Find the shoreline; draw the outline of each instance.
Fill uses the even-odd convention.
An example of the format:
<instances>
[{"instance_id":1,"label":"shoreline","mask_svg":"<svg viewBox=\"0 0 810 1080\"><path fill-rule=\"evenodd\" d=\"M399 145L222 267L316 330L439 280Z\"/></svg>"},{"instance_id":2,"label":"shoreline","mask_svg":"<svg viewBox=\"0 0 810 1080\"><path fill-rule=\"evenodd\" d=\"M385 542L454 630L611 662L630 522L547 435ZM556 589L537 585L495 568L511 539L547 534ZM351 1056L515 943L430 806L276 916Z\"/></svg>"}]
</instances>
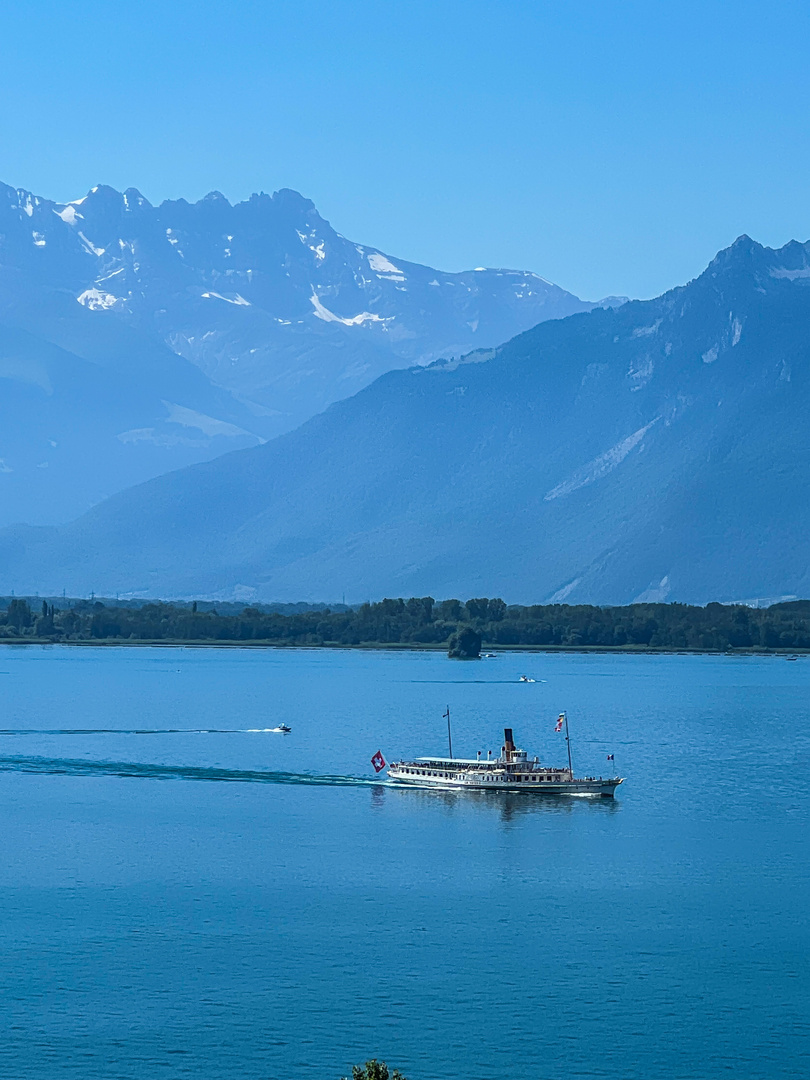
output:
<instances>
[{"instance_id":1,"label":"shoreline","mask_svg":"<svg viewBox=\"0 0 810 1080\"><path fill-rule=\"evenodd\" d=\"M446 652L446 643L365 642L357 644L333 642L299 644L286 641L225 640L109 639L84 639L64 640L44 638L21 637L17 638L0 638L0 646L28 646L118 648L220 648L310 650L329 649L351 651L385 651ZM734 649L682 648L639 646L573 645L482 645L482 650L497 653L597 653L609 655L705 655L728 656L810 656L810 648L792 648L742 647Z\"/></svg>"}]
</instances>

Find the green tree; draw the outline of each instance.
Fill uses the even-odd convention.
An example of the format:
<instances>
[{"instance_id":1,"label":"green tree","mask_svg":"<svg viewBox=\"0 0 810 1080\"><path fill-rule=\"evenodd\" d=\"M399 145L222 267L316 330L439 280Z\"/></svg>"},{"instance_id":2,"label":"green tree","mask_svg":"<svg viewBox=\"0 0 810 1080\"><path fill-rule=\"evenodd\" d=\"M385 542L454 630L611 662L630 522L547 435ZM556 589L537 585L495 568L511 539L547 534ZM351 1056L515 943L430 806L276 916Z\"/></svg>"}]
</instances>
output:
<instances>
[{"instance_id":1,"label":"green tree","mask_svg":"<svg viewBox=\"0 0 810 1080\"><path fill-rule=\"evenodd\" d=\"M32 613L28 602L22 599L14 598L9 603L7 618L7 623L18 631L30 626L32 621Z\"/></svg>"},{"instance_id":2,"label":"green tree","mask_svg":"<svg viewBox=\"0 0 810 1080\"><path fill-rule=\"evenodd\" d=\"M55 611L53 604L38 600L34 612L25 598L7 597L0 601L0 637L9 638L28 636L74 640L117 638L128 640L225 641L253 640L302 646L399 642L427 644L450 643L450 656L477 657L480 639L501 645L675 649L701 649L716 652L732 648L810 650L810 600L786 602L763 609L713 603L703 607L680 604L646 604L599 608L586 605L505 605L500 599L472 599L465 605L455 599L434 603L431 597L392 598L338 611L301 605L286 605L282 611L264 604L239 607L230 604L220 613L159 602L106 607L94 598L72 601L69 610Z\"/></svg>"},{"instance_id":3,"label":"green tree","mask_svg":"<svg viewBox=\"0 0 810 1080\"><path fill-rule=\"evenodd\" d=\"M466 659L475 659L480 658L480 654L482 639L481 634L471 627L467 626L451 635L448 644L448 654L449 658Z\"/></svg>"},{"instance_id":4,"label":"green tree","mask_svg":"<svg viewBox=\"0 0 810 1080\"><path fill-rule=\"evenodd\" d=\"M409 616L421 624L429 623L433 617L433 610L435 602L433 598L428 596L420 598L412 598L407 601L405 608Z\"/></svg>"},{"instance_id":5,"label":"green tree","mask_svg":"<svg viewBox=\"0 0 810 1080\"><path fill-rule=\"evenodd\" d=\"M43 637L50 637L55 634L54 613L53 607L49 607L48 603L44 601L42 605L42 615L36 620L35 629L36 636Z\"/></svg>"},{"instance_id":6,"label":"green tree","mask_svg":"<svg viewBox=\"0 0 810 1080\"><path fill-rule=\"evenodd\" d=\"M470 620L486 621L489 613L489 606L490 602L488 598L475 598L466 600L466 607Z\"/></svg>"},{"instance_id":7,"label":"green tree","mask_svg":"<svg viewBox=\"0 0 810 1080\"><path fill-rule=\"evenodd\" d=\"M439 603L436 610L438 619L442 621L451 622L458 622L462 620L464 616L464 607L460 601L456 599L449 599Z\"/></svg>"},{"instance_id":8,"label":"green tree","mask_svg":"<svg viewBox=\"0 0 810 1080\"><path fill-rule=\"evenodd\" d=\"M503 620L507 612L507 605L502 599L498 598L489 599L488 610L488 617L489 621L499 621Z\"/></svg>"},{"instance_id":9,"label":"green tree","mask_svg":"<svg viewBox=\"0 0 810 1080\"><path fill-rule=\"evenodd\" d=\"M371 1059L365 1063L365 1066L352 1066L352 1080L406 1080L396 1068L390 1074L386 1063ZM348 1080L345 1076L342 1080Z\"/></svg>"}]
</instances>

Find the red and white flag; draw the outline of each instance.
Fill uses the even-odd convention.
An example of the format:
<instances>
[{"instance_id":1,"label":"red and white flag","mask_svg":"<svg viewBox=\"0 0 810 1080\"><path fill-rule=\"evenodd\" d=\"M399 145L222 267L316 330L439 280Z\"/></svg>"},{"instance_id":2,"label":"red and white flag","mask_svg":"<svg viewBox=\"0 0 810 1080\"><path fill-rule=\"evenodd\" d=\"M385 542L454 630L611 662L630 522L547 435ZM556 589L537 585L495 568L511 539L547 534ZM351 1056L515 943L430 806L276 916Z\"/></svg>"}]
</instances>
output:
<instances>
[{"instance_id":1,"label":"red and white flag","mask_svg":"<svg viewBox=\"0 0 810 1080\"><path fill-rule=\"evenodd\" d=\"M563 727L565 716L564 714L560 714L556 723L555 732L560 732Z\"/></svg>"},{"instance_id":2,"label":"red and white flag","mask_svg":"<svg viewBox=\"0 0 810 1080\"><path fill-rule=\"evenodd\" d=\"M376 773L378 773L386 767L386 763L381 751L378 750L371 759L371 763L374 768Z\"/></svg>"}]
</instances>

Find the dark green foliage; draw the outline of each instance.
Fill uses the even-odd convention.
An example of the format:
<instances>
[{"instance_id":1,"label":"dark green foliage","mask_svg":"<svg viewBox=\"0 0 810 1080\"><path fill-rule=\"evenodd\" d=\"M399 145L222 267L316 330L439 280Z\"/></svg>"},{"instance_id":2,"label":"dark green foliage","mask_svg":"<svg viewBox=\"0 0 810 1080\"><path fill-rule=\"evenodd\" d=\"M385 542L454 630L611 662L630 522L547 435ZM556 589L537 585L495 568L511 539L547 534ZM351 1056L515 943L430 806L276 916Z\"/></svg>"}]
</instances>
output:
<instances>
[{"instance_id":1,"label":"dark green foliage","mask_svg":"<svg viewBox=\"0 0 810 1080\"><path fill-rule=\"evenodd\" d=\"M18 599L12 599L9 604L7 614L7 624L20 632L32 624L32 614L30 606L26 600Z\"/></svg>"},{"instance_id":2,"label":"dark green foliage","mask_svg":"<svg viewBox=\"0 0 810 1080\"><path fill-rule=\"evenodd\" d=\"M63 632L61 628L57 631L54 620L54 607L43 600L41 614L36 620L34 630L36 636L51 639L62 637Z\"/></svg>"},{"instance_id":3,"label":"dark green foliage","mask_svg":"<svg viewBox=\"0 0 810 1080\"><path fill-rule=\"evenodd\" d=\"M389 645L450 647L452 656L477 656L483 647L600 648L723 651L738 649L810 650L810 601L783 602L764 609L712 603L702 607L679 604L637 604L624 607L598 607L583 605L507 605L500 599L447 600L436 603L432 597L387 599L350 608L301 608L291 605L283 611L260 605L245 607L199 602L196 612L192 605L155 602L123 603L80 600L37 601L36 615L23 597L0 600L0 640L34 638L68 641L208 641L272 643L286 645Z\"/></svg>"},{"instance_id":4,"label":"dark green foliage","mask_svg":"<svg viewBox=\"0 0 810 1080\"><path fill-rule=\"evenodd\" d=\"M462 628L451 636L448 643L448 657L456 659L479 659L482 640L481 634L469 626Z\"/></svg>"},{"instance_id":5,"label":"dark green foliage","mask_svg":"<svg viewBox=\"0 0 810 1080\"><path fill-rule=\"evenodd\" d=\"M380 1062L375 1059L371 1059L365 1063L365 1066L352 1066L352 1080L406 1080L397 1069L390 1073L385 1062Z\"/></svg>"},{"instance_id":6,"label":"dark green foliage","mask_svg":"<svg viewBox=\"0 0 810 1080\"><path fill-rule=\"evenodd\" d=\"M484 622L488 620L490 599L484 598L477 599L469 599L465 605L468 616L471 620Z\"/></svg>"},{"instance_id":7,"label":"dark green foliage","mask_svg":"<svg viewBox=\"0 0 810 1080\"><path fill-rule=\"evenodd\" d=\"M440 602L437 607L437 617L443 621L452 622L459 622L464 616L464 606L459 600L453 599Z\"/></svg>"}]
</instances>

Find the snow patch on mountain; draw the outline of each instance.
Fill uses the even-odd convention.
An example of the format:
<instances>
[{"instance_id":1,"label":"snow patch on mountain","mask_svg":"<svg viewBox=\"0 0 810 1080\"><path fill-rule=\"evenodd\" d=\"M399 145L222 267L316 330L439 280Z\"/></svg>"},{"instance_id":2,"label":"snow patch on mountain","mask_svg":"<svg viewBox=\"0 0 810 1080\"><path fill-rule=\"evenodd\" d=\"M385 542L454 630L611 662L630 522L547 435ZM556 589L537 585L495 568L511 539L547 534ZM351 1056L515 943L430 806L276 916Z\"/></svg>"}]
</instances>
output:
<instances>
[{"instance_id":1,"label":"snow patch on mountain","mask_svg":"<svg viewBox=\"0 0 810 1080\"><path fill-rule=\"evenodd\" d=\"M552 489L545 495L544 500L548 501L565 496L606 476L616 468L642 440L647 432L660 420L659 416L572 474L572 476Z\"/></svg>"},{"instance_id":2,"label":"snow patch on mountain","mask_svg":"<svg viewBox=\"0 0 810 1080\"><path fill-rule=\"evenodd\" d=\"M85 236L83 232L79 230L78 235L85 249L88 253L99 257L105 254L105 249L96 246Z\"/></svg>"},{"instance_id":3,"label":"snow patch on mountain","mask_svg":"<svg viewBox=\"0 0 810 1080\"><path fill-rule=\"evenodd\" d=\"M635 603L664 603L671 592L672 588L668 575L664 575L660 580L654 581L631 602Z\"/></svg>"},{"instance_id":4,"label":"snow patch on mountain","mask_svg":"<svg viewBox=\"0 0 810 1080\"><path fill-rule=\"evenodd\" d=\"M582 581L582 577L577 577L551 595L545 602L548 604L562 604L574 590Z\"/></svg>"},{"instance_id":5,"label":"snow patch on mountain","mask_svg":"<svg viewBox=\"0 0 810 1080\"><path fill-rule=\"evenodd\" d=\"M84 290L76 299L79 303L93 311L106 310L118 303L121 298L117 297L112 294L96 288Z\"/></svg>"},{"instance_id":6,"label":"snow patch on mountain","mask_svg":"<svg viewBox=\"0 0 810 1080\"><path fill-rule=\"evenodd\" d=\"M51 477L64 468L64 483L41 487L41 499L20 489L16 506L34 506L33 522L58 502L60 519L74 491L76 514L87 507L87 500L167 469L211 458L211 439L200 432L168 428L158 402L167 397L268 438L291 430L335 401L356 393L385 372L497 345L547 319L588 310L594 306L523 271L443 272L406 261L402 266L378 249L345 239L305 198L292 191L256 196L234 206L216 193L194 204L178 198L154 207L132 187L122 193L102 184L80 199L43 200L20 188L0 185L0 267L15 290L23 288L18 270L25 268L28 299L21 299L34 332L83 356L106 357L123 383L146 387L143 398L122 390L113 422L107 397L89 422L87 438L113 447L110 458L97 464L107 479L95 485L63 455L51 464ZM63 402L57 379L51 388L48 364L18 363L12 371L2 356L0 377L20 385L34 381L56 402ZM176 385L151 356L162 356L164 347L193 366ZM58 311L66 295L75 325L68 328ZM158 463L150 444L168 447L164 464ZM7 440L0 450L11 463L18 459ZM19 512L0 504L0 523ZM199 385L185 396L199 371ZM118 340L136 336L125 349Z\"/></svg>"},{"instance_id":7,"label":"snow patch on mountain","mask_svg":"<svg viewBox=\"0 0 810 1080\"><path fill-rule=\"evenodd\" d=\"M330 322L339 323L348 326L356 326L361 325L366 322L385 322L389 321L376 314L368 312L363 312L351 318L344 318L339 316L332 312L323 305L315 293L313 292L310 298L310 302L314 308L314 315L318 318L325 322Z\"/></svg>"},{"instance_id":8,"label":"snow patch on mountain","mask_svg":"<svg viewBox=\"0 0 810 1080\"><path fill-rule=\"evenodd\" d=\"M60 210L56 209L53 212L67 224L75 226L77 218L81 219L84 216L77 212L75 204L69 203Z\"/></svg>"},{"instance_id":9,"label":"snow patch on mountain","mask_svg":"<svg viewBox=\"0 0 810 1080\"><path fill-rule=\"evenodd\" d=\"M403 271L397 267L386 257L380 253L374 253L367 256L369 265L374 272L381 273L386 273L402 275Z\"/></svg>"},{"instance_id":10,"label":"snow patch on mountain","mask_svg":"<svg viewBox=\"0 0 810 1080\"><path fill-rule=\"evenodd\" d=\"M202 298L209 298L218 299L237 306L251 306L250 302L237 293L230 296L226 296L217 292L210 291L202 293Z\"/></svg>"},{"instance_id":11,"label":"snow patch on mountain","mask_svg":"<svg viewBox=\"0 0 810 1080\"><path fill-rule=\"evenodd\" d=\"M125 272L125 267L120 267L105 275L99 276L96 280L96 284L100 284L105 281L109 280L114 277L120 274Z\"/></svg>"}]
</instances>

